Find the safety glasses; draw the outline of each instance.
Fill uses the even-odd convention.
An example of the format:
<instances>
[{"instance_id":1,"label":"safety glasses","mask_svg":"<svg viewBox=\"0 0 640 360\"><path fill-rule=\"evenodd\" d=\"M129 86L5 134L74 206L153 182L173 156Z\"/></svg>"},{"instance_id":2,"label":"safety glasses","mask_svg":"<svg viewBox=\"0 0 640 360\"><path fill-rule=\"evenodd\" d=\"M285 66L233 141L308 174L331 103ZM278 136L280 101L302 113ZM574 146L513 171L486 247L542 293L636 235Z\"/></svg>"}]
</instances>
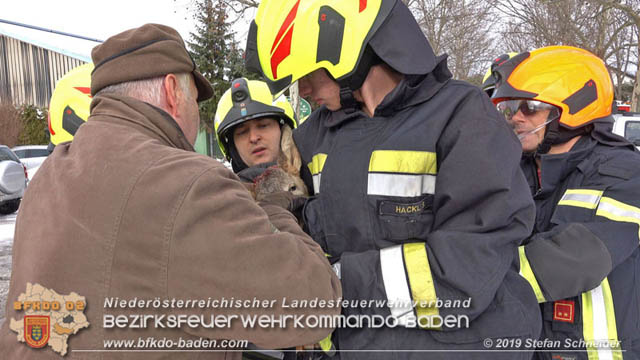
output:
<instances>
[{"instance_id":1,"label":"safety glasses","mask_svg":"<svg viewBox=\"0 0 640 360\"><path fill-rule=\"evenodd\" d=\"M514 100L506 100L499 102L496 106L497 110L504 115L506 120L510 122L515 115L519 112L522 112L523 115L529 117L534 115L541 111L557 109L552 105L542 102L536 100L516 99Z\"/></svg>"}]
</instances>

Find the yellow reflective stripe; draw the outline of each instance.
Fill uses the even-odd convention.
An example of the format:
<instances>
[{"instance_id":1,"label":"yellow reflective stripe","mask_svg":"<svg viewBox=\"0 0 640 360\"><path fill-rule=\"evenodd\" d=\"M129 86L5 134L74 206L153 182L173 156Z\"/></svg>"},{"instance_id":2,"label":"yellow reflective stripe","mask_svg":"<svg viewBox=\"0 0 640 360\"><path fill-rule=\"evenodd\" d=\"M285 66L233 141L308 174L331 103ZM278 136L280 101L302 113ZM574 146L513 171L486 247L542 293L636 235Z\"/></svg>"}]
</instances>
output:
<instances>
[{"instance_id":1,"label":"yellow reflective stripe","mask_svg":"<svg viewBox=\"0 0 640 360\"><path fill-rule=\"evenodd\" d=\"M582 304L583 326L583 336L588 346L586 347L589 360L598 360L598 355L597 350L592 342L594 340L593 331L594 324L593 323L593 309L591 293L590 292L582 293Z\"/></svg>"},{"instance_id":2,"label":"yellow reflective stripe","mask_svg":"<svg viewBox=\"0 0 640 360\"><path fill-rule=\"evenodd\" d=\"M600 360L605 359L622 360L623 356L618 340L614 306L613 299L608 280L605 278L601 285L590 291L582 294L583 326L583 333L584 339L587 345L587 352L589 360Z\"/></svg>"},{"instance_id":3,"label":"yellow reflective stripe","mask_svg":"<svg viewBox=\"0 0 640 360\"><path fill-rule=\"evenodd\" d=\"M322 153L318 153L312 157L312 162L308 163L308 167L312 175L313 185L315 194L320 194L321 173L327 158L327 154Z\"/></svg>"},{"instance_id":4,"label":"yellow reflective stripe","mask_svg":"<svg viewBox=\"0 0 640 360\"><path fill-rule=\"evenodd\" d=\"M325 338L323 339L318 343L323 351L328 355L331 356L335 355L336 350L333 343L332 342L332 334L330 334Z\"/></svg>"},{"instance_id":5,"label":"yellow reflective stripe","mask_svg":"<svg viewBox=\"0 0 640 360\"><path fill-rule=\"evenodd\" d=\"M327 154L322 153L318 153L312 157L312 160L308 165L312 175L318 174L321 173L325 163L326 162Z\"/></svg>"},{"instance_id":6,"label":"yellow reflective stripe","mask_svg":"<svg viewBox=\"0 0 640 360\"><path fill-rule=\"evenodd\" d=\"M519 246L518 251L519 251L520 265L520 270L519 274L527 280L534 291L539 304L546 302L546 300L539 285L528 260L525 253L525 246Z\"/></svg>"},{"instance_id":7,"label":"yellow reflective stripe","mask_svg":"<svg viewBox=\"0 0 640 360\"><path fill-rule=\"evenodd\" d=\"M559 205L572 206L585 208L590 209L596 209L603 193L604 192L600 190L582 189L567 189L558 204Z\"/></svg>"},{"instance_id":8,"label":"yellow reflective stripe","mask_svg":"<svg viewBox=\"0 0 640 360\"><path fill-rule=\"evenodd\" d=\"M422 302L435 304L437 298L434 284L424 243L410 243L403 245L405 265L413 300L416 301L416 311L419 327L426 328L437 329L436 328L425 326L422 323L428 319L428 325L432 322L433 317L440 315L437 306L429 306L425 304L419 304ZM421 321L421 318L426 320Z\"/></svg>"},{"instance_id":9,"label":"yellow reflective stripe","mask_svg":"<svg viewBox=\"0 0 640 360\"><path fill-rule=\"evenodd\" d=\"M599 197L602 196L603 192L602 190L586 189L568 189L565 191L565 195L588 195L595 196Z\"/></svg>"},{"instance_id":10,"label":"yellow reflective stripe","mask_svg":"<svg viewBox=\"0 0 640 360\"><path fill-rule=\"evenodd\" d=\"M378 150L372 152L370 159L369 172L403 173L410 174L437 174L437 164L436 153L432 152L416 151L379 150Z\"/></svg>"}]
</instances>

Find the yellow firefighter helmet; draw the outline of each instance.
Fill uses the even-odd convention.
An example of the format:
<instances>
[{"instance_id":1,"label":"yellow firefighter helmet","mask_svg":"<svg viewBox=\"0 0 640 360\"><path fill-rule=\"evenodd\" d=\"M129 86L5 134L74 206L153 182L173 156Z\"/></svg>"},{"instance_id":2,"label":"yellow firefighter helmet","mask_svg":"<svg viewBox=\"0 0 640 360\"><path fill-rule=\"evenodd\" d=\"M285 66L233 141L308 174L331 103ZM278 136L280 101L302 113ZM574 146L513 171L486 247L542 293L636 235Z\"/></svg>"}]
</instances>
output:
<instances>
[{"instance_id":1,"label":"yellow firefighter helmet","mask_svg":"<svg viewBox=\"0 0 640 360\"><path fill-rule=\"evenodd\" d=\"M88 63L75 68L58 80L50 102L48 123L49 123L50 140L53 145L57 145L63 142L71 141L77 130L89 117L89 111L91 100L90 90L91 86L91 73L94 67L92 63Z\"/></svg>"}]
</instances>

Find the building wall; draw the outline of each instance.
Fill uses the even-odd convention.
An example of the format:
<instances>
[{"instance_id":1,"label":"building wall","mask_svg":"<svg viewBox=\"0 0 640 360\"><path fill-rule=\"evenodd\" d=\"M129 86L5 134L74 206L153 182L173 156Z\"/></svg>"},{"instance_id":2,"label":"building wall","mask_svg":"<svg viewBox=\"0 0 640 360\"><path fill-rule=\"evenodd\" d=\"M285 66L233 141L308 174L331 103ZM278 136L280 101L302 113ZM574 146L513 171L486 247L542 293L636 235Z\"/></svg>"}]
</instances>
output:
<instances>
[{"instance_id":1,"label":"building wall","mask_svg":"<svg viewBox=\"0 0 640 360\"><path fill-rule=\"evenodd\" d=\"M4 35L0 35L0 102L11 102L15 105L29 104L41 107L47 107L57 80L70 70L85 63L84 61L27 43Z\"/></svg>"}]
</instances>

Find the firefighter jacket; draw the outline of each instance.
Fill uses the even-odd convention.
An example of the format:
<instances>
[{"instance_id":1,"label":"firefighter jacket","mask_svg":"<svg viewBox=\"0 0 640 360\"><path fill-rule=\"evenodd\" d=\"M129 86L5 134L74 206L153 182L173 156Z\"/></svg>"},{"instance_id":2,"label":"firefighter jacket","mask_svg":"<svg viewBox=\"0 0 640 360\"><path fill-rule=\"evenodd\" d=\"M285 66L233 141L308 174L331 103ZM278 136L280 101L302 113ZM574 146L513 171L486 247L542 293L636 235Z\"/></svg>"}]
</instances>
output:
<instances>
[{"instance_id":1,"label":"firefighter jacket","mask_svg":"<svg viewBox=\"0 0 640 360\"><path fill-rule=\"evenodd\" d=\"M425 76L406 76L376 109L372 118L359 111L348 114L341 110L332 112L323 107L317 111L294 132L294 139L303 159L303 177L316 196L305 205L304 213L307 229L333 261L340 259L344 300L343 316L377 315L396 320L388 326L378 327L364 324L359 328L345 326L332 333L338 349L402 350L423 349L483 350L483 339L538 337L541 321L534 293L517 271L518 245L532 232L534 209L525 180L518 166L521 155L520 143L481 90L462 82L451 80L445 61L441 60L433 72ZM531 354L500 354L479 352L472 355L478 359L530 359ZM341 358L385 359L390 353L370 352L340 352ZM469 353L442 352L427 354L432 359L469 359ZM395 359L424 358L425 353L405 351L393 354ZM439 323L438 317L463 322L448 326Z\"/></svg>"},{"instance_id":2,"label":"firefighter jacket","mask_svg":"<svg viewBox=\"0 0 640 360\"><path fill-rule=\"evenodd\" d=\"M538 297L543 315L543 332L537 346L541 351L535 355L540 359L576 360L613 359L640 359L640 252L639 247L640 205L640 155L631 144L615 136L600 124L596 124L596 129L588 136L583 136L568 153L539 156L540 170L539 174L533 155L522 157L522 168L530 184L536 205L537 213L534 235L525 246L520 248L521 273L530 283Z\"/></svg>"}]
</instances>

